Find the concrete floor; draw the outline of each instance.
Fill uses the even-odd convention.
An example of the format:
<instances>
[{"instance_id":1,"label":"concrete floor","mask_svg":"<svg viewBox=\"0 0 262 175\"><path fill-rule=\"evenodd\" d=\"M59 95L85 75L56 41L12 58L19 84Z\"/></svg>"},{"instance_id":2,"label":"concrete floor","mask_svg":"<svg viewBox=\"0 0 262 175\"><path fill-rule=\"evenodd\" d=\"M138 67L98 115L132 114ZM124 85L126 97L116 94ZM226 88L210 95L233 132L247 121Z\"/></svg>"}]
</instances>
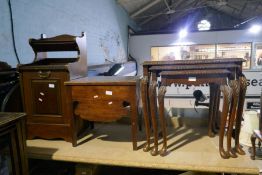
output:
<instances>
[{"instance_id":1,"label":"concrete floor","mask_svg":"<svg viewBox=\"0 0 262 175\"><path fill-rule=\"evenodd\" d=\"M182 127L178 128L170 128L168 138L168 155L163 157L159 156L152 157L149 152L143 152L142 147L144 143L144 132L139 132L139 143L138 141L139 150L133 152L132 148L130 126L121 124L111 123L109 124L95 124L95 129L90 132L87 136L79 140L77 147L72 147L72 144L61 140L50 140L36 139L27 141L28 151L29 158L66 161L71 162L119 166L147 168L174 170L192 171L211 172L239 173L252 174L258 174L262 166L262 160L251 160L248 151L246 151L247 154L243 156L238 156L238 158L222 159L219 154L218 149L218 137L211 138L207 136L207 128L197 128L193 127L189 128Z\"/></svg>"}]
</instances>

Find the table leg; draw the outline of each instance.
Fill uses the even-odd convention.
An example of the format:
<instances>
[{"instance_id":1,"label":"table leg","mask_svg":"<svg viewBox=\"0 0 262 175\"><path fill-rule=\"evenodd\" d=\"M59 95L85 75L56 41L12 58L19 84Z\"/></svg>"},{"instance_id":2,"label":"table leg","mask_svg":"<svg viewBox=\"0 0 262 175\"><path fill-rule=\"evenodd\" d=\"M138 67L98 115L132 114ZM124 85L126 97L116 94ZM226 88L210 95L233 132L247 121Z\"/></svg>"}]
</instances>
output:
<instances>
[{"instance_id":1,"label":"table leg","mask_svg":"<svg viewBox=\"0 0 262 175\"><path fill-rule=\"evenodd\" d=\"M216 135L214 134L218 132L218 130L216 125L217 123L219 110L220 98L221 91L220 90L219 85L215 84L211 83L213 84L210 84L210 96L209 113L208 129L208 133L209 137L213 137Z\"/></svg>"},{"instance_id":2,"label":"table leg","mask_svg":"<svg viewBox=\"0 0 262 175\"><path fill-rule=\"evenodd\" d=\"M166 88L165 86L161 86L159 89L158 94L159 110L159 115L161 127L163 140L163 146L161 150L160 151L160 155L162 156L166 155L167 151L167 134L166 123L164 108L164 97L166 92Z\"/></svg>"},{"instance_id":3,"label":"table leg","mask_svg":"<svg viewBox=\"0 0 262 175\"><path fill-rule=\"evenodd\" d=\"M219 111L220 101L221 91L219 87L220 86L216 84L216 88L215 90L216 94L215 92L216 97L214 101L215 105L214 103L214 109L213 124L212 122L213 126L213 131L215 134L219 132L219 125L218 123L220 115L219 117Z\"/></svg>"},{"instance_id":4,"label":"table leg","mask_svg":"<svg viewBox=\"0 0 262 175\"><path fill-rule=\"evenodd\" d=\"M78 116L75 114L75 110L77 106L79 103L78 101L73 101L73 111L72 126L72 146L75 147L77 146L77 133L78 129L76 125L76 121Z\"/></svg>"},{"instance_id":5,"label":"table leg","mask_svg":"<svg viewBox=\"0 0 262 175\"><path fill-rule=\"evenodd\" d=\"M138 114L136 95L136 87L134 87L133 90L133 92L129 92L135 95L132 98L132 100L130 106L131 122L132 134L133 150L137 150L137 120Z\"/></svg>"},{"instance_id":6,"label":"table leg","mask_svg":"<svg viewBox=\"0 0 262 175\"><path fill-rule=\"evenodd\" d=\"M241 126L241 122L243 113L243 109L245 97L247 86L247 81L244 75L239 78L240 84L240 89L238 102L238 106L236 118L235 127L235 149L238 154L242 155L246 154L245 153L241 147L239 143L239 138Z\"/></svg>"},{"instance_id":7,"label":"table leg","mask_svg":"<svg viewBox=\"0 0 262 175\"><path fill-rule=\"evenodd\" d=\"M255 160L256 150L255 143L256 139L256 135L254 133L252 134L250 139L251 139L252 146L251 151L251 159L254 160Z\"/></svg>"},{"instance_id":8,"label":"table leg","mask_svg":"<svg viewBox=\"0 0 262 175\"><path fill-rule=\"evenodd\" d=\"M224 146L223 145L225 129L227 119L229 108L229 104L232 94L230 87L226 86L228 85L224 85L220 87L223 94L223 106L221 119L220 123L219 138L219 151L222 158L226 159L230 157L229 153L224 150Z\"/></svg>"},{"instance_id":9,"label":"table leg","mask_svg":"<svg viewBox=\"0 0 262 175\"><path fill-rule=\"evenodd\" d=\"M149 97L150 111L152 124L153 128L154 140L154 146L152 151L151 149L151 154L152 156L156 156L158 153L158 128L156 116L157 110L156 96L156 92L157 82L155 81L151 81L149 88Z\"/></svg>"},{"instance_id":10,"label":"table leg","mask_svg":"<svg viewBox=\"0 0 262 175\"><path fill-rule=\"evenodd\" d=\"M210 137L214 137L214 133L212 131L212 125L214 118L213 120L214 112L214 107L215 91L215 84L211 83L213 84L210 84L210 98L209 107L209 111L208 126L208 136Z\"/></svg>"},{"instance_id":11,"label":"table leg","mask_svg":"<svg viewBox=\"0 0 262 175\"><path fill-rule=\"evenodd\" d=\"M229 120L228 118L229 123L228 124L227 141L227 150L232 158L236 158L237 157L236 153L234 149L232 149L231 142L232 138L233 128L236 117L237 103L238 103L239 91L240 86L239 85L239 81L237 80L231 80L230 82L230 86L232 90L232 97L230 107Z\"/></svg>"},{"instance_id":12,"label":"table leg","mask_svg":"<svg viewBox=\"0 0 262 175\"><path fill-rule=\"evenodd\" d=\"M146 144L143 149L146 153L147 152L150 150L150 127L149 120L148 103L148 77L146 76L142 78L141 83L141 92L142 108L143 116L144 120L146 136Z\"/></svg>"}]
</instances>

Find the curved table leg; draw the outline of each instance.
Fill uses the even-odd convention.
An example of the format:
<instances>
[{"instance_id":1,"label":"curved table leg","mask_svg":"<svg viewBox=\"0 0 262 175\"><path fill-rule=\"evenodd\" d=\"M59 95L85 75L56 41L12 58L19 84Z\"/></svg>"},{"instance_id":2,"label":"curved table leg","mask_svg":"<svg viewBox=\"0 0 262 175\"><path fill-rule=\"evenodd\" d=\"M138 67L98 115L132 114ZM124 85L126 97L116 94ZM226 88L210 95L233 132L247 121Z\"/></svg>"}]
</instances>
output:
<instances>
[{"instance_id":1,"label":"curved table leg","mask_svg":"<svg viewBox=\"0 0 262 175\"><path fill-rule=\"evenodd\" d=\"M221 91L218 84L217 86L216 84L216 94L215 92L216 97L214 101L215 101L214 104L215 102L214 107L214 112L215 110L213 118L214 121L213 122L213 131L215 134L219 132L219 122L218 124L219 118L219 109L220 101Z\"/></svg>"},{"instance_id":2,"label":"curved table leg","mask_svg":"<svg viewBox=\"0 0 262 175\"><path fill-rule=\"evenodd\" d=\"M239 138L241 126L241 122L243 113L243 109L245 97L247 86L247 81L244 75L239 78L240 84L240 89L238 102L238 106L236 118L235 127L235 150L237 153L241 155L245 155L245 153L243 149L241 147L239 143Z\"/></svg>"},{"instance_id":3,"label":"curved table leg","mask_svg":"<svg viewBox=\"0 0 262 175\"><path fill-rule=\"evenodd\" d=\"M254 132L253 134L252 134L250 139L251 139L252 146L251 151L251 159L254 160L255 160L256 150L255 144L256 136Z\"/></svg>"},{"instance_id":4,"label":"curved table leg","mask_svg":"<svg viewBox=\"0 0 262 175\"><path fill-rule=\"evenodd\" d=\"M161 156L165 156L167 152L167 135L166 122L164 110L164 97L166 92L166 88L165 86L161 86L159 89L158 94L159 110L159 115L161 127L163 138L163 146L161 150L160 149L160 154Z\"/></svg>"},{"instance_id":5,"label":"curved table leg","mask_svg":"<svg viewBox=\"0 0 262 175\"><path fill-rule=\"evenodd\" d=\"M227 119L229 108L229 103L232 95L231 94L231 89L227 85L223 85L222 87L221 85L221 90L223 94L223 106L221 119L220 123L219 140L219 151L222 158L226 159L230 157L229 153L224 150L224 146L223 145L225 129Z\"/></svg>"},{"instance_id":6,"label":"curved table leg","mask_svg":"<svg viewBox=\"0 0 262 175\"><path fill-rule=\"evenodd\" d=\"M149 88L149 101L150 107L151 119L153 128L154 142L154 146L152 151L151 149L151 154L152 156L156 156L158 153L158 129L156 115L157 112L156 93L157 82L155 81L151 81Z\"/></svg>"},{"instance_id":7,"label":"curved table leg","mask_svg":"<svg viewBox=\"0 0 262 175\"><path fill-rule=\"evenodd\" d=\"M143 77L141 81L141 92L142 108L143 116L144 120L146 135L146 144L143 149L146 153L147 152L150 150L150 127L149 120L148 103L148 77Z\"/></svg>"},{"instance_id":8,"label":"curved table leg","mask_svg":"<svg viewBox=\"0 0 262 175\"><path fill-rule=\"evenodd\" d=\"M236 117L236 113L238 100L239 94L239 88L240 88L238 80L231 80L230 82L230 86L232 90L232 97L230 107L229 120L228 118L229 123L228 124L227 141L227 150L232 158L236 158L237 157L236 153L234 149L232 149L231 143L233 130L234 124Z\"/></svg>"},{"instance_id":9,"label":"curved table leg","mask_svg":"<svg viewBox=\"0 0 262 175\"><path fill-rule=\"evenodd\" d=\"M211 83L213 84L210 84L210 94L209 111L208 126L208 136L210 137L214 137L215 134L213 132L213 127L212 129L213 124L212 124L214 121L214 108L215 92L215 84Z\"/></svg>"}]
</instances>

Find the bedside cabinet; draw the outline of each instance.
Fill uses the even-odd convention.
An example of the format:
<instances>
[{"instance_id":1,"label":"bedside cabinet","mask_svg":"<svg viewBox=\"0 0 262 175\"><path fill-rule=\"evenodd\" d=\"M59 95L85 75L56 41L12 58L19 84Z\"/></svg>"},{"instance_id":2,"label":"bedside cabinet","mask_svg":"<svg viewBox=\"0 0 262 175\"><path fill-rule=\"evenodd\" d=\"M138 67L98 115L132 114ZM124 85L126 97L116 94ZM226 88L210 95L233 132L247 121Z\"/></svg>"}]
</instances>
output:
<instances>
[{"instance_id":1,"label":"bedside cabinet","mask_svg":"<svg viewBox=\"0 0 262 175\"><path fill-rule=\"evenodd\" d=\"M30 139L37 138L52 139L61 138L72 143L72 115L71 94L67 92L64 82L77 78L87 76L86 37L84 32L82 36L62 35L50 38L30 39L29 43L35 53L35 58L33 63L17 66L20 74L20 81L22 93L24 111L27 113L26 121L27 131L27 138ZM60 54L74 53L74 57L53 58L47 57L47 53L51 55L58 52Z\"/></svg>"}]
</instances>

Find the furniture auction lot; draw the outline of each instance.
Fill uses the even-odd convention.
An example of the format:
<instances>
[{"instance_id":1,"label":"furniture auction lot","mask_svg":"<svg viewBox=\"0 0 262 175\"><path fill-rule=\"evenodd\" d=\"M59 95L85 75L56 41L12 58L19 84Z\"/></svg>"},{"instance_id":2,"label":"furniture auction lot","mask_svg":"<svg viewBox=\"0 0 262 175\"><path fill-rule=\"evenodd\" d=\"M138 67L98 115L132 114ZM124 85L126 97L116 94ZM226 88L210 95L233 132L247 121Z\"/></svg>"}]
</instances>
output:
<instances>
[{"instance_id":1,"label":"furniture auction lot","mask_svg":"<svg viewBox=\"0 0 262 175\"><path fill-rule=\"evenodd\" d=\"M95 129L88 135L80 141L78 147L72 147L71 143L61 140L48 140L36 139L27 141L29 159L30 158L67 161L72 162L121 166L162 169L177 170L184 170L208 172L222 172L231 173L258 174L262 166L262 160L257 160L251 161L250 156L247 150L245 155L230 159L221 159L218 150L218 136L211 138L206 135L206 128L197 128L193 127L187 128L182 127L173 129L168 128L167 136L169 144L168 143L167 155L163 157L159 156L153 156L144 153L142 148L145 143L144 132L139 132L138 148L137 152L132 150L130 126L112 123L107 123L105 124L95 124Z\"/></svg>"}]
</instances>

